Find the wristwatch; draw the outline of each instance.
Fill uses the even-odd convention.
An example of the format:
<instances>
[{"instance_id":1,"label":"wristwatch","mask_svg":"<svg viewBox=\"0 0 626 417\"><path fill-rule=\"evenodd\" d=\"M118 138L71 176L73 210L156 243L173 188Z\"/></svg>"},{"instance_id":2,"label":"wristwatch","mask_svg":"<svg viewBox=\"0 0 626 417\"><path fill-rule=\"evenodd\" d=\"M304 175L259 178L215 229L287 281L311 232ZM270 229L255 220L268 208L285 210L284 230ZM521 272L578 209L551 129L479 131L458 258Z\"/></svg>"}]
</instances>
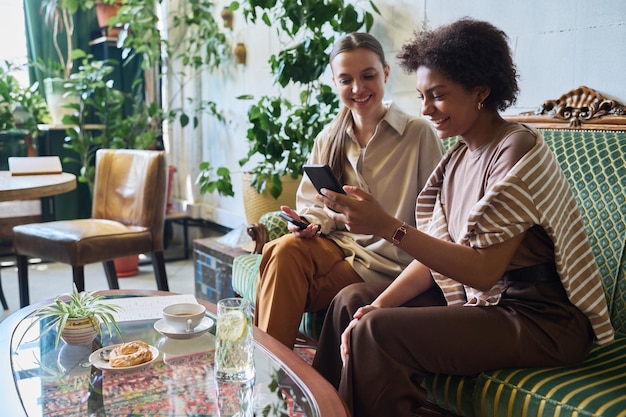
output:
<instances>
[{"instance_id":1,"label":"wristwatch","mask_svg":"<svg viewBox=\"0 0 626 417\"><path fill-rule=\"evenodd\" d=\"M401 226L396 229L391 239L391 243L396 246L399 245L406 235L407 233L407 225L404 221Z\"/></svg>"}]
</instances>

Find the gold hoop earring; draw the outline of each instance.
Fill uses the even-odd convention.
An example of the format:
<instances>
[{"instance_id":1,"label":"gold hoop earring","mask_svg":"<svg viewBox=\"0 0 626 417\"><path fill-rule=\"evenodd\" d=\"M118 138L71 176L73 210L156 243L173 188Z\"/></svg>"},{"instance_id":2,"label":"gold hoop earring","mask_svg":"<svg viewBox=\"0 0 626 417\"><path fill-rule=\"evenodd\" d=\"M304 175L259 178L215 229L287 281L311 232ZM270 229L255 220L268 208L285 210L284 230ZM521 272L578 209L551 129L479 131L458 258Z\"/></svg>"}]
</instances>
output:
<instances>
[{"instance_id":1,"label":"gold hoop earring","mask_svg":"<svg viewBox=\"0 0 626 417\"><path fill-rule=\"evenodd\" d=\"M479 111L483 109L484 105L483 102L478 102L477 107L477 108Z\"/></svg>"}]
</instances>

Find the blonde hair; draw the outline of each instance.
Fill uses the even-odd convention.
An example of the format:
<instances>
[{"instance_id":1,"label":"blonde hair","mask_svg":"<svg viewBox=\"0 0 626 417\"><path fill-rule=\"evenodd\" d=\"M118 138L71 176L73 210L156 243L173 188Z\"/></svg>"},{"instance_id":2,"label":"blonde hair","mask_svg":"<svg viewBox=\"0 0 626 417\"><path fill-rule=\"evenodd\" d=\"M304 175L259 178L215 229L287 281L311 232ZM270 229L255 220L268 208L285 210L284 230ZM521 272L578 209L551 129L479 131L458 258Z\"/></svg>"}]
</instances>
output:
<instances>
[{"instance_id":1,"label":"blonde hair","mask_svg":"<svg viewBox=\"0 0 626 417\"><path fill-rule=\"evenodd\" d=\"M343 182L343 176L347 160L344 149L344 142L347 140L346 131L353 123L352 112L343 104L328 130L328 146L323 150L321 155L323 163L327 163L331 168L339 180ZM341 53L363 48L374 52L379 58L383 67L387 66L382 46L378 40L368 33L360 32L355 32L341 37L335 44L329 56L329 61L331 64L335 57Z\"/></svg>"}]
</instances>

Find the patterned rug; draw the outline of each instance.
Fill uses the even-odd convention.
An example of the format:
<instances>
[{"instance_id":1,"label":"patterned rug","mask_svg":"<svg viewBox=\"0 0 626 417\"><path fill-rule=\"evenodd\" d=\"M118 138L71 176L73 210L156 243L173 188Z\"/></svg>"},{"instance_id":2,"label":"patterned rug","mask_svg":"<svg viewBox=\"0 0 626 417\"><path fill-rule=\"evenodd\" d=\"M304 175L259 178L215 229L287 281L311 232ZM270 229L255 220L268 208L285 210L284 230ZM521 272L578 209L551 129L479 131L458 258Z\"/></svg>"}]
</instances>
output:
<instances>
[{"instance_id":1,"label":"patterned rug","mask_svg":"<svg viewBox=\"0 0 626 417\"><path fill-rule=\"evenodd\" d=\"M158 360L151 367L131 373L112 373L98 370L93 367L91 374L67 378L60 382L48 383L55 386L45 390L42 407L43 415L51 417L67 417L93 415L122 416L166 417L191 416L237 416L241 407L249 407L253 401L253 383L224 383L215 380L211 366L205 365L213 361L213 351L181 357L167 363ZM306 414L294 400L290 393L280 388L280 384L275 384L278 388L276 394L280 400L278 405L272 405L277 409L284 410L288 416L300 417ZM302 355L312 360L311 351L302 350Z\"/></svg>"}]
</instances>

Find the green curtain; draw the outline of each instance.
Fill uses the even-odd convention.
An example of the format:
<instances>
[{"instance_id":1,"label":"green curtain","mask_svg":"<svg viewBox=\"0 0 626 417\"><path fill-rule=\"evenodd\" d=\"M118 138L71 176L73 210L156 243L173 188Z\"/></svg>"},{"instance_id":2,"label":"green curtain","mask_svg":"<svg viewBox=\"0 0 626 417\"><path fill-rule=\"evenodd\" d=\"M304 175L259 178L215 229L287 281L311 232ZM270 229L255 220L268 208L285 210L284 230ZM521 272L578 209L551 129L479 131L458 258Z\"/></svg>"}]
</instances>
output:
<instances>
[{"instance_id":1,"label":"green curtain","mask_svg":"<svg viewBox=\"0 0 626 417\"><path fill-rule=\"evenodd\" d=\"M53 45L52 36L52 32L49 27L45 24L43 12L41 10L42 0L24 0L24 10L28 58L30 62L36 62L40 59L44 62L59 62L58 57ZM85 51L89 51L89 44L91 32L98 29L98 25L94 8L85 12L78 11L74 17L74 30L73 39L74 47ZM41 86L42 82L46 75L34 67L30 67L29 74L31 83L38 81ZM62 49L67 47L64 35L58 40ZM74 65L75 70L78 65Z\"/></svg>"}]
</instances>

